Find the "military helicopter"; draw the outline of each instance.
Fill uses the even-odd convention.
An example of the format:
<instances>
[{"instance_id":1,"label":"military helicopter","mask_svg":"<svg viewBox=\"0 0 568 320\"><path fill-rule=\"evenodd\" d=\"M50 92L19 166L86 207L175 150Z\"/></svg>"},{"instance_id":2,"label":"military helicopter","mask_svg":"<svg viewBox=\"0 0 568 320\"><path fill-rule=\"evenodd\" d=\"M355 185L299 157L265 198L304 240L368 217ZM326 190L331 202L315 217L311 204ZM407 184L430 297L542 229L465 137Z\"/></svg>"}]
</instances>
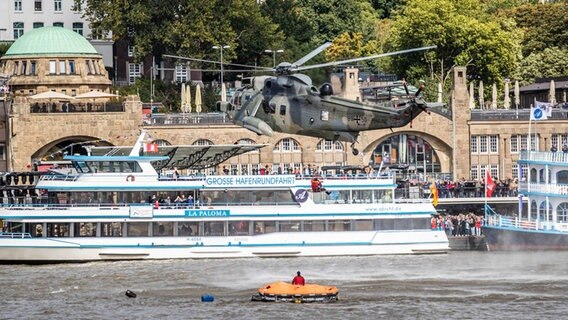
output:
<instances>
[{"instance_id":1,"label":"military helicopter","mask_svg":"<svg viewBox=\"0 0 568 320\"><path fill-rule=\"evenodd\" d=\"M352 151L355 156L360 152L354 147L361 131L389 128L403 127L428 108L429 104L424 101L422 96L423 86L413 95L410 94L405 82L406 97L395 101L388 101L375 104L368 104L335 96L331 84L325 83L318 89L312 83L311 77L297 72L304 70L347 64L354 62L437 48L430 46L380 54L364 57L313 65L303 66L303 64L330 46L331 41L322 45L294 63L282 62L274 68L275 76L258 76L252 78L251 84L237 90L229 103L221 103L221 111L233 110L232 122L260 135L272 136L276 132L310 136L330 140L351 142Z\"/></svg>"}]
</instances>

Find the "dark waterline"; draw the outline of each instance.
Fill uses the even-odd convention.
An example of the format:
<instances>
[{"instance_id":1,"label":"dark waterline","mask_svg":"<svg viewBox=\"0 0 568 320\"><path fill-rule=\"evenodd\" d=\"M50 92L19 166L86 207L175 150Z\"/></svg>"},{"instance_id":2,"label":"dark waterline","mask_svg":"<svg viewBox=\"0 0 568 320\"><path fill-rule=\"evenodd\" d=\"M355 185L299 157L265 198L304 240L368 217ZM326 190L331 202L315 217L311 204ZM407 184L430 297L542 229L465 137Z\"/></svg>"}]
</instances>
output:
<instances>
[{"instance_id":1,"label":"dark waterline","mask_svg":"<svg viewBox=\"0 0 568 320\"><path fill-rule=\"evenodd\" d=\"M0 266L0 297L3 306L0 311L0 319L289 319L537 319L558 319L566 317L568 310L565 297L568 290L568 252L513 253L501 252L451 252L447 255L260 259L134 261L32 266L22 265ZM289 281L298 269L302 271L308 282L336 286L340 289L339 302L331 304L260 303L250 301L251 296L261 285L280 280ZM215 302L202 304L200 297L205 294L215 295ZM124 292L129 289L137 293L137 298L127 298Z\"/></svg>"}]
</instances>

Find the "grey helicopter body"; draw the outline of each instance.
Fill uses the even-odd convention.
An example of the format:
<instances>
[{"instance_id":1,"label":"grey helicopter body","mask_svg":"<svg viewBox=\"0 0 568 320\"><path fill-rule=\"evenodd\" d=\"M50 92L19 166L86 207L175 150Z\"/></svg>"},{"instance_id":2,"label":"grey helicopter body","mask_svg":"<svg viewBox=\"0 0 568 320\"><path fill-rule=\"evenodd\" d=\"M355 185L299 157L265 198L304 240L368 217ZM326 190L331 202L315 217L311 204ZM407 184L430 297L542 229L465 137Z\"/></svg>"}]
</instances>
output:
<instances>
[{"instance_id":1,"label":"grey helicopter body","mask_svg":"<svg viewBox=\"0 0 568 320\"><path fill-rule=\"evenodd\" d=\"M387 101L376 104L368 104L335 96L332 87L329 83L325 83L318 89L312 83L311 78L298 71L337 65L436 48L434 46L411 49L316 65L301 66L306 62L327 48L332 43L326 43L294 63L282 62L272 70L275 76L258 76L252 78L251 84L238 89L229 102L220 102L221 110L228 111L234 123L261 135L271 136L276 132L310 136L329 140L350 142L354 155L359 153L354 146L361 131L403 127L409 123L422 112L426 111L429 105L421 98L422 85L414 95L410 95L405 83L406 96L396 100ZM188 58L190 60L200 60Z\"/></svg>"}]
</instances>

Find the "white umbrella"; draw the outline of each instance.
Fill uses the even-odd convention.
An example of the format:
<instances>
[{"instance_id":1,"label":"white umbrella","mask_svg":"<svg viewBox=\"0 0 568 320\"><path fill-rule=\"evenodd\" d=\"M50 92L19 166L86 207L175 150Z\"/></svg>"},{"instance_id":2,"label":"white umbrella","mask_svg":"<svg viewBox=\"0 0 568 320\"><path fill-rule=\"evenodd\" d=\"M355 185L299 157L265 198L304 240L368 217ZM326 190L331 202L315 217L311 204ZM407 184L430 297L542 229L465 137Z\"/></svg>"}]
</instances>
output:
<instances>
[{"instance_id":1,"label":"white umbrella","mask_svg":"<svg viewBox=\"0 0 568 320\"><path fill-rule=\"evenodd\" d=\"M65 94L53 91L48 91L46 92L45 92L30 96L29 98L34 99L46 99L50 100L54 99L67 100L71 100L75 98Z\"/></svg>"},{"instance_id":2,"label":"white umbrella","mask_svg":"<svg viewBox=\"0 0 568 320\"><path fill-rule=\"evenodd\" d=\"M186 111L186 87L183 83L181 86L181 103L180 107L181 111L185 113Z\"/></svg>"},{"instance_id":3,"label":"white umbrella","mask_svg":"<svg viewBox=\"0 0 568 320\"><path fill-rule=\"evenodd\" d=\"M222 83L221 86L221 101L224 102L227 100L227 96L225 83Z\"/></svg>"},{"instance_id":4,"label":"white umbrella","mask_svg":"<svg viewBox=\"0 0 568 320\"><path fill-rule=\"evenodd\" d=\"M520 104L520 93L519 82L517 81L515 81L514 94L514 102L517 110Z\"/></svg>"},{"instance_id":5,"label":"white umbrella","mask_svg":"<svg viewBox=\"0 0 568 320\"><path fill-rule=\"evenodd\" d=\"M493 109L497 109L497 88L496 83L493 83L492 90L492 97L491 108Z\"/></svg>"},{"instance_id":6,"label":"white umbrella","mask_svg":"<svg viewBox=\"0 0 568 320\"><path fill-rule=\"evenodd\" d=\"M103 98L108 99L113 97L117 97L118 95L111 93L104 92L98 91L90 91L85 93L78 95L73 98L78 99L93 99L93 104L97 98ZM89 108L89 104L87 104L87 110L88 112L92 111ZM106 100L104 103L104 109L106 112Z\"/></svg>"},{"instance_id":7,"label":"white umbrella","mask_svg":"<svg viewBox=\"0 0 568 320\"><path fill-rule=\"evenodd\" d=\"M438 84L438 92L437 101L438 103L442 103L443 98L442 94L443 94L442 84L440 81Z\"/></svg>"},{"instance_id":8,"label":"white umbrella","mask_svg":"<svg viewBox=\"0 0 568 320\"><path fill-rule=\"evenodd\" d=\"M474 85L473 81L470 82L469 97L469 108L471 109L475 109L475 105L474 96L475 92L474 91Z\"/></svg>"},{"instance_id":9,"label":"white umbrella","mask_svg":"<svg viewBox=\"0 0 568 320\"><path fill-rule=\"evenodd\" d=\"M479 96L479 101L480 109L484 109L484 89L483 82L484 81L480 80L479 85L479 90L478 88Z\"/></svg>"},{"instance_id":10,"label":"white umbrella","mask_svg":"<svg viewBox=\"0 0 568 320\"><path fill-rule=\"evenodd\" d=\"M104 92L98 91L90 91L76 96L73 98L78 99L91 99L104 98L108 98L117 97L118 95L111 93Z\"/></svg>"},{"instance_id":11,"label":"white umbrella","mask_svg":"<svg viewBox=\"0 0 568 320\"><path fill-rule=\"evenodd\" d=\"M196 87L195 99L196 111L198 113L200 113L202 111L202 107L201 88L198 84Z\"/></svg>"},{"instance_id":12,"label":"white umbrella","mask_svg":"<svg viewBox=\"0 0 568 320\"><path fill-rule=\"evenodd\" d=\"M551 105L552 106L556 105L555 88L555 84L554 80L551 80L550 85L549 98L549 102Z\"/></svg>"},{"instance_id":13,"label":"white umbrella","mask_svg":"<svg viewBox=\"0 0 568 320\"><path fill-rule=\"evenodd\" d=\"M510 109L510 105L511 103L509 93L509 82L507 79L504 84L504 109Z\"/></svg>"},{"instance_id":14,"label":"white umbrella","mask_svg":"<svg viewBox=\"0 0 568 320\"><path fill-rule=\"evenodd\" d=\"M191 99L191 89L190 84L187 84L186 87L186 98L185 102L186 106L186 111L190 113L192 112Z\"/></svg>"}]
</instances>

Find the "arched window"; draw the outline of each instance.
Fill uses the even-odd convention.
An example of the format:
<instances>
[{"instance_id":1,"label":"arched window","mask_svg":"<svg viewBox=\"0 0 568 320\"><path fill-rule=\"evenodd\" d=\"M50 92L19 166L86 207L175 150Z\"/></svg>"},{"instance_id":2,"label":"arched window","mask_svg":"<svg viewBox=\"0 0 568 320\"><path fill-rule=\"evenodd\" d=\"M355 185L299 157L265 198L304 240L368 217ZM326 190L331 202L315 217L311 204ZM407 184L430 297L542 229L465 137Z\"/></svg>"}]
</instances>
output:
<instances>
[{"instance_id":1,"label":"arched window","mask_svg":"<svg viewBox=\"0 0 568 320\"><path fill-rule=\"evenodd\" d=\"M531 218L532 220L536 220L537 216L538 209L536 201L533 200L531 203L531 214L530 212Z\"/></svg>"},{"instance_id":2,"label":"arched window","mask_svg":"<svg viewBox=\"0 0 568 320\"><path fill-rule=\"evenodd\" d=\"M568 170L563 170L558 172L557 172L556 176L556 180L557 184L568 184Z\"/></svg>"},{"instance_id":3,"label":"arched window","mask_svg":"<svg viewBox=\"0 0 568 320\"><path fill-rule=\"evenodd\" d=\"M546 200L540 203L539 210L540 220L542 221L546 221L551 220L552 216L552 206L549 201L548 206L548 216L547 213L546 206L547 202Z\"/></svg>"},{"instance_id":4,"label":"arched window","mask_svg":"<svg viewBox=\"0 0 568 320\"><path fill-rule=\"evenodd\" d=\"M302 150L299 143L295 140L291 138L286 138L281 140L277 143L273 149L273 157L272 172L279 174L290 174L296 171L302 170Z\"/></svg>"},{"instance_id":5,"label":"arched window","mask_svg":"<svg viewBox=\"0 0 568 320\"><path fill-rule=\"evenodd\" d=\"M537 170L536 168L532 168L530 172L531 177L530 178L530 182L532 183L536 183L537 181Z\"/></svg>"},{"instance_id":6,"label":"arched window","mask_svg":"<svg viewBox=\"0 0 568 320\"><path fill-rule=\"evenodd\" d=\"M321 139L318 143L316 147L316 151L343 151L344 149L342 144L338 141L327 140Z\"/></svg>"},{"instance_id":7,"label":"arched window","mask_svg":"<svg viewBox=\"0 0 568 320\"><path fill-rule=\"evenodd\" d=\"M193 145L206 146L213 145L215 144L211 141L207 139L198 139L193 144Z\"/></svg>"},{"instance_id":8,"label":"arched window","mask_svg":"<svg viewBox=\"0 0 568 320\"><path fill-rule=\"evenodd\" d=\"M568 203L566 202L562 202L564 203L560 203L557 208L557 220L558 222L567 223L568 221Z\"/></svg>"},{"instance_id":9,"label":"arched window","mask_svg":"<svg viewBox=\"0 0 568 320\"><path fill-rule=\"evenodd\" d=\"M281 140L274 146L273 152L289 153L290 152L301 152L301 148L299 143L295 140L290 138L286 138Z\"/></svg>"},{"instance_id":10,"label":"arched window","mask_svg":"<svg viewBox=\"0 0 568 320\"><path fill-rule=\"evenodd\" d=\"M165 140L159 139L158 140L154 140L153 143L157 144L159 146L170 146L171 144L171 143Z\"/></svg>"}]
</instances>

